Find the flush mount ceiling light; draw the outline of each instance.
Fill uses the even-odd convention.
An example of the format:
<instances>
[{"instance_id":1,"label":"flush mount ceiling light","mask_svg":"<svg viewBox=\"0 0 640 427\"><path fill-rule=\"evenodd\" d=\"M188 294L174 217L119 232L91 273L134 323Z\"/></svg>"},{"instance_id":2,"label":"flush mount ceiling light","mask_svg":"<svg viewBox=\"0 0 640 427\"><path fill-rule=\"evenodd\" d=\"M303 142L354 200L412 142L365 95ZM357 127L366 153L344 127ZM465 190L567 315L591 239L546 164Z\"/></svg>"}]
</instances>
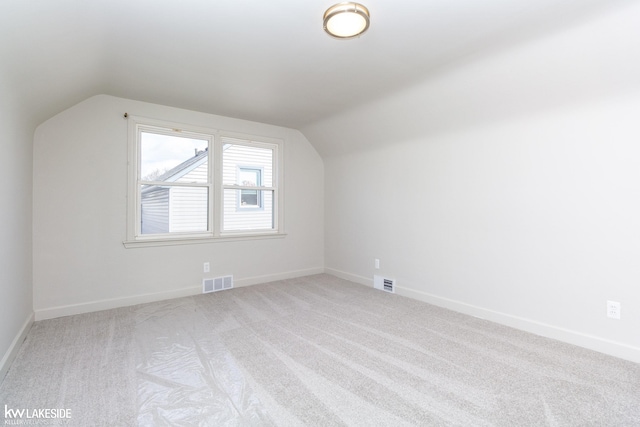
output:
<instances>
[{"instance_id":1,"label":"flush mount ceiling light","mask_svg":"<svg viewBox=\"0 0 640 427\"><path fill-rule=\"evenodd\" d=\"M368 29L370 16L369 11L366 7L358 3L352 2L344 2L332 6L325 12L324 17L323 27L326 32L333 37L341 39L346 39L356 37L363 33Z\"/></svg>"}]
</instances>

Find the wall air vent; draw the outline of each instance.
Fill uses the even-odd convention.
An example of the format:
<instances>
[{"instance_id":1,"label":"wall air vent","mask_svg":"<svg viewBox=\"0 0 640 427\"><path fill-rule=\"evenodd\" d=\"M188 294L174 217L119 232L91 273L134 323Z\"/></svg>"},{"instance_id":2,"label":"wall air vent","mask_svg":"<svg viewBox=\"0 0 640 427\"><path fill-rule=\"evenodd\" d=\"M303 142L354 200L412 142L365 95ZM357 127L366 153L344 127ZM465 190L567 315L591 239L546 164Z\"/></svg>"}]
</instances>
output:
<instances>
[{"instance_id":1,"label":"wall air vent","mask_svg":"<svg viewBox=\"0 0 640 427\"><path fill-rule=\"evenodd\" d=\"M233 275L225 276L215 278L211 278L203 279L203 293L207 293L230 289L233 288Z\"/></svg>"},{"instance_id":2,"label":"wall air vent","mask_svg":"<svg viewBox=\"0 0 640 427\"><path fill-rule=\"evenodd\" d=\"M380 290L385 291L391 293L395 293L395 279L391 279L380 276L374 275L374 288Z\"/></svg>"},{"instance_id":3,"label":"wall air vent","mask_svg":"<svg viewBox=\"0 0 640 427\"><path fill-rule=\"evenodd\" d=\"M203 293L209 293L214 291L214 279L203 279Z\"/></svg>"}]
</instances>

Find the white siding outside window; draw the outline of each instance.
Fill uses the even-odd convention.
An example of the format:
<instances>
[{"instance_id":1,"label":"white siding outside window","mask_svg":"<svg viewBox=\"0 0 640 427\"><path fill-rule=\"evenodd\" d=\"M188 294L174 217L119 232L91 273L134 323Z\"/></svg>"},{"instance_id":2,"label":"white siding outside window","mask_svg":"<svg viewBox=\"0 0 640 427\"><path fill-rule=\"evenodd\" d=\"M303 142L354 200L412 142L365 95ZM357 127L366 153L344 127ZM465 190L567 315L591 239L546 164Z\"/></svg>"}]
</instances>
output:
<instances>
[{"instance_id":1,"label":"white siding outside window","mask_svg":"<svg viewBox=\"0 0 640 427\"><path fill-rule=\"evenodd\" d=\"M264 230L274 230L274 195L275 189L273 183L274 159L278 147L265 144L255 145L248 145L248 141L241 141L224 137L223 154L224 209L223 216L223 231ZM254 207L243 207L242 200L242 192L250 192L255 191L257 195L258 205ZM242 182L242 170L255 170L260 172L260 183Z\"/></svg>"}]
</instances>

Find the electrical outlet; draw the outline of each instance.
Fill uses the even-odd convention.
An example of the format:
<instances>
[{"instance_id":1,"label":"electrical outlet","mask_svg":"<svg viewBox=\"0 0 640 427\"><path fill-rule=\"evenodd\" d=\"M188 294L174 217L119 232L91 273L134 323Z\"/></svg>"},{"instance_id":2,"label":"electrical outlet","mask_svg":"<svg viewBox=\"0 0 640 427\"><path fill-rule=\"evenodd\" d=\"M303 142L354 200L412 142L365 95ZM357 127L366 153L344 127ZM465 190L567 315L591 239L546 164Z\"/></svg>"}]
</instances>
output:
<instances>
[{"instance_id":1,"label":"electrical outlet","mask_svg":"<svg viewBox=\"0 0 640 427\"><path fill-rule=\"evenodd\" d=\"M203 265L203 269L204 273L209 273L210 271L210 264L209 262L205 262Z\"/></svg>"},{"instance_id":2,"label":"electrical outlet","mask_svg":"<svg viewBox=\"0 0 640 427\"><path fill-rule=\"evenodd\" d=\"M607 301L607 315L609 318L618 319L618 321L621 317L621 307L620 302L612 301Z\"/></svg>"},{"instance_id":3,"label":"electrical outlet","mask_svg":"<svg viewBox=\"0 0 640 427\"><path fill-rule=\"evenodd\" d=\"M375 259L374 262L375 269L380 269L380 261L379 259Z\"/></svg>"}]
</instances>

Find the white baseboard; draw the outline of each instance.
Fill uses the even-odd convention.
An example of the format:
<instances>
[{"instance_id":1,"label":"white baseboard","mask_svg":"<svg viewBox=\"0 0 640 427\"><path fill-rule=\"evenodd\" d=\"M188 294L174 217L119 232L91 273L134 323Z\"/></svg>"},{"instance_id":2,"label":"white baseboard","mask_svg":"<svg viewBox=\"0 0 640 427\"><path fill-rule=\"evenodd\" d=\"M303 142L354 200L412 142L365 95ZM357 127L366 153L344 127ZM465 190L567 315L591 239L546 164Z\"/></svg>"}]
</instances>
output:
<instances>
[{"instance_id":1,"label":"white baseboard","mask_svg":"<svg viewBox=\"0 0 640 427\"><path fill-rule=\"evenodd\" d=\"M331 275L347 280L367 286L373 287L373 277L367 278L368 277L361 276L330 268L324 268L324 272Z\"/></svg>"},{"instance_id":2,"label":"white baseboard","mask_svg":"<svg viewBox=\"0 0 640 427\"><path fill-rule=\"evenodd\" d=\"M17 354L30 329L34 322L34 313L31 313L27 318L19 332L16 336L0 362L0 383L2 382Z\"/></svg>"},{"instance_id":3,"label":"white baseboard","mask_svg":"<svg viewBox=\"0 0 640 427\"><path fill-rule=\"evenodd\" d=\"M405 296L462 313L498 323L531 333L586 348L634 362L640 363L640 348L571 330L566 329L529 319L503 313L422 292L407 288L396 286L396 293L400 295Z\"/></svg>"},{"instance_id":4,"label":"white baseboard","mask_svg":"<svg viewBox=\"0 0 640 427\"><path fill-rule=\"evenodd\" d=\"M154 293L143 294L127 297L108 299L48 308L35 310L35 317L36 321L44 320L73 315L124 307L158 301L195 295L202 291L202 286L198 286Z\"/></svg>"},{"instance_id":5,"label":"white baseboard","mask_svg":"<svg viewBox=\"0 0 640 427\"><path fill-rule=\"evenodd\" d=\"M501 324L538 335L586 348L633 362L640 363L640 348L571 330L566 329L529 319L498 312L458 301L441 297L406 287L396 286L395 290L397 294L462 313ZM367 286L373 287L373 279L329 268L325 268L325 272L344 279Z\"/></svg>"},{"instance_id":6,"label":"white baseboard","mask_svg":"<svg viewBox=\"0 0 640 427\"><path fill-rule=\"evenodd\" d=\"M311 268L313 269L298 270L287 272L268 275L257 276L248 278L238 279L234 279L234 287L240 287L275 281L295 278L317 274L321 274L325 271L323 267Z\"/></svg>"},{"instance_id":7,"label":"white baseboard","mask_svg":"<svg viewBox=\"0 0 640 427\"><path fill-rule=\"evenodd\" d=\"M202 285L192 287L184 288L168 291L144 294L126 297L101 300L63 306L35 310L35 320L37 321L73 315L124 307L141 304L189 296L197 295L202 293ZM311 268L313 269L300 270L268 275L237 279L234 280L234 287L239 287L248 286L261 283L323 273L324 268Z\"/></svg>"}]
</instances>

